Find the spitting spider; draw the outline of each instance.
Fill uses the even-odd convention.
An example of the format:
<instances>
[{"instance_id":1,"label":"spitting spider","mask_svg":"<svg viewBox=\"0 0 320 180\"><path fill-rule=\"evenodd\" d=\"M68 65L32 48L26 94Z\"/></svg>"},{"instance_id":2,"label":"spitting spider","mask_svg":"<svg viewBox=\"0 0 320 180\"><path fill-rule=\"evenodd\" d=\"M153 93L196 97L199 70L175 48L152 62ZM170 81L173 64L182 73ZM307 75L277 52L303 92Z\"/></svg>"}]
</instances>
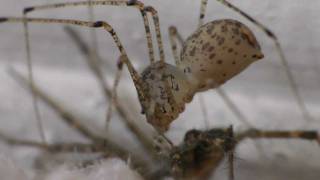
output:
<instances>
[{"instance_id":1,"label":"spitting spider","mask_svg":"<svg viewBox=\"0 0 320 180\"><path fill-rule=\"evenodd\" d=\"M1 133L1 138L10 144L33 146L55 153L63 151L92 152L102 154L103 158L116 156L126 160L131 159L131 166L147 179L159 179L168 176L178 179L208 179L225 157L229 158L230 168L229 179L234 179L233 164L233 152L237 144L247 138L296 138L320 141L317 131L264 131L252 127L242 132L234 132L232 127L207 130L191 130L187 132L182 143L175 146L169 139L165 138L168 146L161 144L156 146L139 130L117 101L116 89L120 79L120 72L125 64L128 69L136 89L142 110L147 120L161 136L169 129L170 125L184 110L187 103L191 102L195 94L201 92L216 88L221 95L225 95L220 86L244 70L252 63L264 57L261 48L252 31L244 24L236 20L228 19L217 20L202 24L208 0L201 0L201 10L198 29L185 40L173 25L169 30L171 46L175 59L176 65L166 64L161 34L158 14L155 8L145 5L139 1L117 1L101 0L99 1L86 1L44 5L25 8L23 12L24 17L0 17L0 23L23 23L25 30L27 57L31 71L31 60L28 27L29 23L55 23L105 29L111 35L120 53L117 64L119 69L112 90L104 84L104 79L99 68L91 62L90 67L98 78L107 97L111 99L117 110L124 120L129 129L134 133L148 153L144 156L150 156L151 162L102 136L96 134L77 121L76 117L44 92L33 81L31 72L28 80L14 70L10 73L22 84L26 85L34 95L42 100L57 112L68 125L90 140L91 143L48 144L15 139ZM140 75L133 66L115 30L106 21L83 21L70 19L28 18L27 15L33 11L78 6L97 6L99 5L125 6L135 8L140 12L143 19L146 34L150 64ZM269 37L276 43L283 65L288 66L276 36L267 28L227 1L217 0L224 5L240 14L256 25ZM302 112L310 120L310 116L297 89L296 84L289 69L285 67L290 85ZM149 19L150 15L155 29L159 55L159 60L156 61L153 45ZM89 47L83 47L88 53L88 59L93 59ZM180 56L177 51L177 40L180 44L181 49ZM107 115L107 122L111 119L111 114ZM228 103L233 106L229 99L224 96Z\"/></svg>"}]
</instances>

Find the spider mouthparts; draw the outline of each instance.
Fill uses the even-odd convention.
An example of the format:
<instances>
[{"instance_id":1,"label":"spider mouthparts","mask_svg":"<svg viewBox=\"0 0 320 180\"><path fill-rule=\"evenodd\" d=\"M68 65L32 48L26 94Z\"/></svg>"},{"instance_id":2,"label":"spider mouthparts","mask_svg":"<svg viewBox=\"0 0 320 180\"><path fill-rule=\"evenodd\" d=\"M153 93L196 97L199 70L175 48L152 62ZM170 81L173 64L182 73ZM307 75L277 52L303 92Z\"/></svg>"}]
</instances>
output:
<instances>
[{"instance_id":1,"label":"spider mouthparts","mask_svg":"<svg viewBox=\"0 0 320 180\"><path fill-rule=\"evenodd\" d=\"M259 53L252 56L254 58L258 60L264 58L264 54L261 52L259 52Z\"/></svg>"},{"instance_id":2,"label":"spider mouthparts","mask_svg":"<svg viewBox=\"0 0 320 180\"><path fill-rule=\"evenodd\" d=\"M264 54L262 53L258 54L257 53L257 58L260 59L264 58Z\"/></svg>"}]
</instances>

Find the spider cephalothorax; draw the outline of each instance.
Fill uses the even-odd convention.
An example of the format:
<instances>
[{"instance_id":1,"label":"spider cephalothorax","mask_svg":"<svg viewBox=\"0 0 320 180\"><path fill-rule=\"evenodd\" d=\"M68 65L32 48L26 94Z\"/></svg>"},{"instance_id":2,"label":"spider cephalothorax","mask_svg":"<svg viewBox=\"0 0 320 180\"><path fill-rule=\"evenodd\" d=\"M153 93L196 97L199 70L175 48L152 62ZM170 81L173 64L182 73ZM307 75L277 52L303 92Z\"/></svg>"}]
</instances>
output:
<instances>
[{"instance_id":1,"label":"spider cephalothorax","mask_svg":"<svg viewBox=\"0 0 320 180\"><path fill-rule=\"evenodd\" d=\"M183 72L178 68L172 65L166 63L156 62L145 69L142 74L142 79L145 84L144 94L147 94L149 98L145 104L149 105L143 110L146 114L148 122L153 125L157 129L162 132L167 130L171 122L177 118L179 114L183 112L185 108L185 104L191 101L194 95L195 90Z\"/></svg>"}]
</instances>

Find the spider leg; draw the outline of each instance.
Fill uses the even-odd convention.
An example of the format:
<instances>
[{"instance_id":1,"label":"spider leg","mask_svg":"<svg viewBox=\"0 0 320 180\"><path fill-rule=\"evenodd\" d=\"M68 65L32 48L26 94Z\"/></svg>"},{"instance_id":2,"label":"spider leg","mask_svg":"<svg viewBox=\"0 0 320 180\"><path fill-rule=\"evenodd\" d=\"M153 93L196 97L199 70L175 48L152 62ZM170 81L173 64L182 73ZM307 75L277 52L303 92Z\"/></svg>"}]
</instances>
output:
<instances>
[{"instance_id":1,"label":"spider leg","mask_svg":"<svg viewBox=\"0 0 320 180\"><path fill-rule=\"evenodd\" d=\"M25 16L29 13L36 10L53 9L57 8L88 5L90 17L93 21L93 11L92 6L99 5L105 5L126 6L138 8L142 16L146 34L147 42L149 53L149 58L152 64L154 61L154 53L153 46L148 17L146 13L151 13L155 27L155 30L157 35L157 39L161 62L164 62L165 60L162 41L161 38L160 28L158 15L156 10L152 6L145 7L143 3L135 0L125 1L115 1L109 0L97 1L89 0L89 1L54 4L49 5L37 6L25 8L23 12ZM115 73L117 74L115 80L113 88L111 98L111 102L107 111L106 122L107 127L109 123L111 118L112 107L116 99L115 95L118 84L120 80L120 72ZM94 54L97 54L96 49L97 51L97 46L96 35L92 29L91 34L93 40L94 50L91 58L96 59ZM27 35L28 29L27 22L25 22L26 42L27 44L29 43L28 34ZM121 69L118 70L121 71ZM121 66L123 65L118 65Z\"/></svg>"},{"instance_id":2,"label":"spider leg","mask_svg":"<svg viewBox=\"0 0 320 180\"><path fill-rule=\"evenodd\" d=\"M58 113L62 118L68 125L76 130L86 137L90 139L96 144L103 144L108 150L113 152L121 158L125 160L126 160L127 157L131 156L129 152L125 149L124 149L120 146L106 139L101 137L94 134L85 127L85 126L78 122L73 114L67 111L66 111L64 107L60 105L47 95L34 85L33 87L30 86L30 82L29 82L22 76L16 72L12 70L10 73L12 74L14 78L23 84L28 84L32 89L38 96L40 98ZM41 143L41 145L37 144L33 146L45 146L46 144Z\"/></svg>"},{"instance_id":3,"label":"spider leg","mask_svg":"<svg viewBox=\"0 0 320 180\"><path fill-rule=\"evenodd\" d=\"M92 61L95 59L90 58L91 56L90 57L91 48L89 48L81 38L75 31L75 30L68 26L65 29L66 31L72 38L76 43L81 51L87 58L85 58L91 70L91 71L97 79L104 93L107 102L112 97L112 93L110 88L106 81L105 80L103 73L100 67L102 67L96 62L101 62L103 61L101 57L97 55L97 61ZM142 144L145 148L150 150L152 147L152 143L146 136L144 132L140 130L134 122L134 121L130 116L125 110L126 108L121 103L116 101L114 105L118 113L121 117L121 120L123 120L126 126L137 138Z\"/></svg>"},{"instance_id":4,"label":"spider leg","mask_svg":"<svg viewBox=\"0 0 320 180\"><path fill-rule=\"evenodd\" d=\"M141 91L141 80L139 76L133 67L131 63L127 57L126 53L118 37L111 26L105 22L100 21L94 22L82 21L63 19L55 19L33 18L26 18L6 17L1 17L0 22L23 22L25 21L41 23L55 23L70 24L82 26L98 28L96 27L102 27L106 30L111 34L119 49L123 57L123 61L127 66L137 89L140 98L144 98L143 91ZM36 92L41 98L45 99L45 102L56 110L64 119L71 127L75 127L84 135L95 141L100 141L102 139L93 134L89 131L83 126L75 121L73 115L61 109L59 105L54 101L40 91ZM17 76L16 72L16 77L23 82L22 76ZM31 86L31 88L34 92L36 89ZM26 83L30 86L30 82Z\"/></svg>"},{"instance_id":5,"label":"spider leg","mask_svg":"<svg viewBox=\"0 0 320 180\"><path fill-rule=\"evenodd\" d=\"M217 87L216 90L219 95L223 100L228 107L237 118L240 121L249 127L253 127L249 121L243 114L240 110L225 92L221 87ZM175 40L176 38L182 48L184 40L178 31L176 27L172 26L170 28L169 26L169 31L171 46L176 62L180 61L176 48L177 44ZM206 122L210 122L209 121L207 117L207 112L204 99L200 93L199 96L199 103ZM205 13L203 5L207 5L205 1L202 1L201 8L201 14ZM199 20L199 26L203 25L202 24L201 19L203 19L205 15L200 15L201 18Z\"/></svg>"},{"instance_id":6,"label":"spider leg","mask_svg":"<svg viewBox=\"0 0 320 180\"><path fill-rule=\"evenodd\" d=\"M0 132L0 139L3 139L7 142L18 145L24 145L28 146L39 147L43 149L47 149L50 147L48 151L58 152L65 151L78 150L82 152L101 152L107 155L113 154L122 159L126 161L128 157L132 158L133 166L135 168L142 168L149 172L149 168L146 162L142 158L113 142L101 137L94 134L90 131L83 125L79 122L78 122L73 114L69 112L62 106L56 102L49 96L38 88L35 84L32 88L29 81L17 72L12 70L8 72L18 81L22 84L28 86L33 91L50 107L55 110L69 126L77 131L84 136L93 141L93 144L89 144L71 143L65 144L51 145L29 141L20 140L16 140L5 135ZM141 170L141 174L143 175L146 173ZM75 144L77 146L71 146ZM65 147L62 145L66 145Z\"/></svg>"},{"instance_id":7,"label":"spider leg","mask_svg":"<svg viewBox=\"0 0 320 180\"><path fill-rule=\"evenodd\" d=\"M90 36L92 43L91 41L92 51L92 55L93 57L91 58L95 58L96 61L100 59L96 58L96 57L99 53L98 52L99 47L98 46L98 40L97 35L95 29L91 29L90 35L91 37ZM88 7L89 21L95 21L95 18L93 6L90 4ZM92 0L88 0L89 4Z\"/></svg>"},{"instance_id":8,"label":"spider leg","mask_svg":"<svg viewBox=\"0 0 320 180\"><path fill-rule=\"evenodd\" d=\"M222 87L218 87L217 86L216 91L218 94L222 99L229 109L234 115L237 119L249 128L255 127L253 125L238 107L231 99ZM200 13L198 26L199 28L202 24L203 25L207 6L208 0L201 0ZM261 144L260 144L256 142L253 144L255 145L258 152L262 155L263 155ZM232 166L229 167L233 168ZM201 103L204 104L204 103L205 102Z\"/></svg>"},{"instance_id":9,"label":"spider leg","mask_svg":"<svg viewBox=\"0 0 320 180\"><path fill-rule=\"evenodd\" d=\"M31 49L29 41L29 33L26 22L23 23L24 26L23 26L25 30L24 33L25 43L26 57L27 61L28 77L32 87L34 83L33 71L32 64L32 62ZM36 120L41 139L43 143L46 143L46 139L44 130L43 126L43 122L41 117L39 108L38 99L37 95L32 91L31 94L32 98L32 102Z\"/></svg>"},{"instance_id":10,"label":"spider leg","mask_svg":"<svg viewBox=\"0 0 320 180\"><path fill-rule=\"evenodd\" d=\"M165 58L163 48L163 44L161 39L161 35L159 21L158 13L157 12L153 7L149 6L145 6L142 2L135 0L117 0L119 1L113 0L91 0L89 1L70 2L64 3L51 4L29 7L25 8L24 10L24 14L27 14L34 11L38 10L53 9L69 7L84 6L95 6L102 5L123 6L132 7L137 8L140 12L142 16L144 24L146 35L149 53L149 58L151 62L154 62L154 52L152 44L152 39L150 31L149 21L146 13L150 13L153 19L153 24L154 22L155 29L157 36L157 40L160 56L160 60L165 62Z\"/></svg>"},{"instance_id":11,"label":"spider leg","mask_svg":"<svg viewBox=\"0 0 320 180\"><path fill-rule=\"evenodd\" d=\"M179 64L180 62L180 55L178 54L177 45L177 40L181 49L183 46L184 40L183 38L175 26L170 26L168 30L169 31L169 35L170 43L172 51L176 64ZM203 116L205 124L205 127L209 127L209 121L207 112L208 112L206 108L204 100L201 94L199 94L199 99L200 107L202 111Z\"/></svg>"},{"instance_id":12,"label":"spider leg","mask_svg":"<svg viewBox=\"0 0 320 180\"><path fill-rule=\"evenodd\" d=\"M231 99L221 87L217 87L216 90L218 94L223 100L227 106L237 118L237 119L248 127L253 127L253 126L247 118L241 111L238 107Z\"/></svg>"},{"instance_id":13,"label":"spider leg","mask_svg":"<svg viewBox=\"0 0 320 180\"><path fill-rule=\"evenodd\" d=\"M108 107L106 118L106 129L108 129L110 123L112 112L113 106L117 106L116 104L118 103L117 96L117 88L119 84L121 76L122 71L122 67L118 67L118 69L116 73L114 82L112 87L113 87L111 91L111 101ZM123 66L121 65L123 64L119 63L118 66ZM120 63L121 61L120 59L119 61Z\"/></svg>"},{"instance_id":14,"label":"spider leg","mask_svg":"<svg viewBox=\"0 0 320 180\"><path fill-rule=\"evenodd\" d=\"M237 119L243 123L247 126L249 127L253 127L249 121L235 104L226 93L222 87L217 87L216 90L219 95L223 100L228 107L237 118ZM199 28L202 24L203 26L203 20L205 16L208 0L201 0L200 13L198 26Z\"/></svg>"},{"instance_id":15,"label":"spider leg","mask_svg":"<svg viewBox=\"0 0 320 180\"><path fill-rule=\"evenodd\" d=\"M78 121L74 114L70 112L64 107L39 88L35 83L33 84L29 81L26 78L16 71L10 68L9 72L12 77L24 87L29 89L35 93L42 100L58 114L67 125L74 129L78 132L83 136L93 141L103 141L103 138L99 137L93 133L87 128Z\"/></svg>"},{"instance_id":16,"label":"spider leg","mask_svg":"<svg viewBox=\"0 0 320 180\"><path fill-rule=\"evenodd\" d=\"M250 138L256 139L259 138L268 138L287 139L293 139L312 140L317 141L319 144L320 146L320 136L318 132L317 131L307 130L294 130L290 131L274 130L270 131L266 130L250 129L249 129L245 131L236 135L236 138L237 142L240 142L245 139Z\"/></svg>"},{"instance_id":17,"label":"spider leg","mask_svg":"<svg viewBox=\"0 0 320 180\"><path fill-rule=\"evenodd\" d=\"M229 168L229 180L233 180L235 179L234 170L234 151L235 147L234 138L233 126L230 126L227 130L229 141L229 145L227 149L228 160Z\"/></svg>"},{"instance_id":18,"label":"spider leg","mask_svg":"<svg viewBox=\"0 0 320 180\"><path fill-rule=\"evenodd\" d=\"M101 145L93 144L73 143L62 143L50 144L44 143L28 140L24 140L13 138L0 132L0 139L10 145L21 146L25 146L37 148L54 153L72 152L87 153L104 152L108 152L108 148L104 147Z\"/></svg>"},{"instance_id":19,"label":"spider leg","mask_svg":"<svg viewBox=\"0 0 320 180\"><path fill-rule=\"evenodd\" d=\"M177 42L175 41L178 41L181 49L184 42L184 40L180 34L175 26L171 26L168 28L170 43L172 51L176 64L180 61L180 56L177 50Z\"/></svg>"},{"instance_id":20,"label":"spider leg","mask_svg":"<svg viewBox=\"0 0 320 180\"><path fill-rule=\"evenodd\" d=\"M108 140L100 143L93 143L89 144L81 143L60 143L50 144L33 141L16 139L4 134L0 131L0 139L10 145L32 147L36 148L52 153L101 153L103 159L107 158L114 155L120 158L125 161L130 157L132 162L131 167L137 170L143 177L148 177L151 169L147 162L140 157L135 154L133 154L124 149L119 146L113 144L112 147Z\"/></svg>"},{"instance_id":21,"label":"spider leg","mask_svg":"<svg viewBox=\"0 0 320 180\"><path fill-rule=\"evenodd\" d=\"M201 0L200 10L200 14L199 19L198 26L199 28L202 24L203 26L203 21L204 19L207 6L208 0Z\"/></svg>"},{"instance_id":22,"label":"spider leg","mask_svg":"<svg viewBox=\"0 0 320 180\"><path fill-rule=\"evenodd\" d=\"M150 97L146 97L142 88L143 88L144 83L141 79L137 72L132 65L128 58L124 48L123 47L117 35L113 29L108 23L101 21L91 22L85 21L81 21L66 19L57 19L35 18L27 18L5 17L0 17L0 22L26 22L24 21L39 23L53 23L68 24L89 27L94 28L98 28L102 27L103 28L110 33L114 40L121 54L121 62L118 63L120 64L125 63L129 71L133 81L139 97L142 107L146 107L148 105L145 103L149 101L145 100ZM77 126L78 130L80 128L82 132L83 133L88 136L92 138L96 139L96 137L86 131L85 132L85 127ZM71 123L69 118L73 119L73 117L67 116L67 122L69 122L69 124L73 125L72 121ZM62 114L63 117L68 114ZM59 107L54 108L59 110ZM59 112L65 112L60 109L61 111ZM118 67L122 67L122 64L121 66Z\"/></svg>"},{"instance_id":23,"label":"spider leg","mask_svg":"<svg viewBox=\"0 0 320 180\"><path fill-rule=\"evenodd\" d=\"M66 19L61 19L39 18L28 18L6 17L0 17L0 22L4 23L5 22L15 23L20 22L25 22L25 21L37 23L51 23L66 24L75 25L94 28L102 28L107 31L111 35L115 42L121 54L121 62L119 63L125 63L128 69L133 80L138 93L140 99L144 100L146 98L143 92L142 87L143 82L140 77L136 70L134 68L132 64L129 60L126 53L124 48L113 28L106 22L102 21L91 22L87 21L82 21ZM143 101L141 102L145 102L147 101ZM145 104L142 105L145 106Z\"/></svg>"},{"instance_id":24,"label":"spider leg","mask_svg":"<svg viewBox=\"0 0 320 180\"><path fill-rule=\"evenodd\" d=\"M152 64L154 61L154 55L152 39L150 31L149 22L148 17L146 13L150 13L153 19L159 51L160 57L160 61L164 64L165 58L161 36L160 28L159 19L157 12L153 7L149 6L145 7L143 3L139 1L134 0L124 1L119 1L105 0L97 1L89 0L91 1L63 3L47 5L30 7L24 9L24 14L27 15L27 13L37 10L52 9L65 7L80 6L87 5L91 8L96 5L105 5L126 6L138 8L142 16L146 33L148 47L149 53L149 58ZM116 93L116 91L120 78L120 72L116 75L112 93ZM112 107L108 107L107 114L106 122L107 126L111 118ZM116 95L112 95L110 106L112 106L116 99ZM25 31L27 31L27 25L25 25ZM140 92L138 96L143 96ZM174 96L170 96L172 100ZM119 67L123 67L120 64ZM121 68L118 69L121 70ZM27 41L28 43L28 38Z\"/></svg>"},{"instance_id":25,"label":"spider leg","mask_svg":"<svg viewBox=\"0 0 320 180\"><path fill-rule=\"evenodd\" d=\"M268 37L272 39L276 47L276 48L281 60L281 62L285 70L286 75L288 79L289 85L291 89L297 104L300 109L301 113L305 119L305 120L312 121L314 120L307 108L305 103L298 89L298 86L292 72L289 67L289 65L281 46L279 41L276 35L268 28L264 25L259 22L246 13L225 0L216 0L223 4L241 15L246 18L254 24L265 33Z\"/></svg>"}]
</instances>

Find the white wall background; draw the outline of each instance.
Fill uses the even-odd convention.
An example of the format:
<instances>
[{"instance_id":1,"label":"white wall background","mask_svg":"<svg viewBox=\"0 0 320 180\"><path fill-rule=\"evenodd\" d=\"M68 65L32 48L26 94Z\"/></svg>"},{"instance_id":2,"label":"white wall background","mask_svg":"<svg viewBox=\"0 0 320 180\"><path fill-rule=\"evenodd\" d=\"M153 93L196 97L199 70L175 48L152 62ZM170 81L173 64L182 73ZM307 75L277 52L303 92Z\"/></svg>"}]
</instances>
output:
<instances>
[{"instance_id":1,"label":"white wall background","mask_svg":"<svg viewBox=\"0 0 320 180\"><path fill-rule=\"evenodd\" d=\"M320 130L319 122L307 122L303 119L288 87L285 74L278 55L272 41L255 26L242 17L218 3L212 0L209 4L206 21L222 18L234 18L248 25L255 33L265 55L264 59L251 66L243 73L227 83L224 87L226 91L252 123L258 128L271 129L311 129ZM318 121L320 110L319 106L320 68L320 40L319 1L282 0L276 1L232 0L233 3L267 26L278 36L304 99L313 117ZM84 58L60 25L34 25L30 25L35 75L36 81L44 88L85 119L89 119L86 123L96 129L103 123L105 112L105 103L102 95L95 80L88 70L85 63ZM320 175L320 150L316 143L291 140L264 140L262 144L265 153L262 157L258 155L251 141L244 142L238 149L236 165L237 179L317 179ZM0 88L0 114L1 130L16 137L32 139L39 139L31 104L31 97L6 74L5 70L7 66L15 66L23 70L26 58L24 50L22 24L0 24L0 31ZM141 71L148 64L146 44L141 17L135 9L120 7L96 7L96 19L108 21L116 30L135 66ZM160 16L161 30L165 44L166 57L168 62L173 63L167 31L169 25L175 25L185 38L196 29L200 0L150 0L144 2L155 7L158 11ZM168 136L178 143L186 130L193 128L205 128L197 97L193 102L187 106L186 111L173 123ZM240 124L213 90L204 94L209 113L211 127L233 124L238 128ZM36 177L38 173L32 168L34 157L38 156L40 152L27 148L11 147L1 144L0 153L9 158L31 178ZM45 106L41 110L45 125L46 134L51 142L80 140L77 134L72 132L61 123L58 123L58 118ZM20 16L23 7L51 2L62 2L58 0L45 1L41 0L0 0L0 16ZM98 30L99 42L99 52L105 59L110 61L107 74L111 81L113 74L109 66L115 66L115 61L119 54L108 34L102 30ZM87 8L72 8L38 12L32 14L32 16L62 18L87 19ZM133 113L138 114L140 110L133 87L127 72L123 77L122 87L118 94L125 101L129 101ZM112 124L114 132L123 141L130 143L134 148L138 148L117 122L115 117ZM220 168L215 179L226 178L226 164ZM77 28L90 43L88 29ZM3 160L3 169L10 167ZM61 174L59 169L50 173ZM143 124L142 128L151 128Z\"/></svg>"}]
</instances>

